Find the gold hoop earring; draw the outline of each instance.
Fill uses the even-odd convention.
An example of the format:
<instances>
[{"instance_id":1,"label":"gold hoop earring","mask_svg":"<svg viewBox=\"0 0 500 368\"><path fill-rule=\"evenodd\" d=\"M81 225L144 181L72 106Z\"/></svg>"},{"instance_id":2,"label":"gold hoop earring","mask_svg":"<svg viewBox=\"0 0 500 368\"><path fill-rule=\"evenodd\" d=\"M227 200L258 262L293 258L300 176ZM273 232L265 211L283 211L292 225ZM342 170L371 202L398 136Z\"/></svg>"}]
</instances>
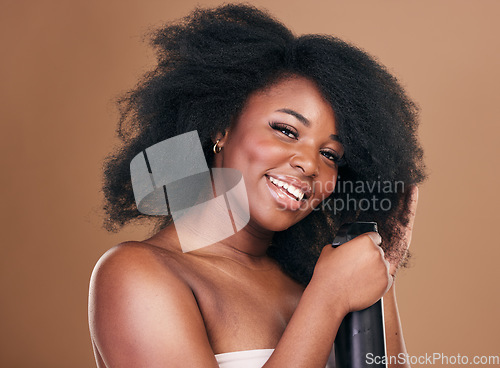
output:
<instances>
[{"instance_id":1,"label":"gold hoop earring","mask_svg":"<svg viewBox=\"0 0 500 368\"><path fill-rule=\"evenodd\" d=\"M222 149L223 148L218 145L220 141L220 139L217 139L216 143L214 144L213 149L214 154L218 154Z\"/></svg>"}]
</instances>

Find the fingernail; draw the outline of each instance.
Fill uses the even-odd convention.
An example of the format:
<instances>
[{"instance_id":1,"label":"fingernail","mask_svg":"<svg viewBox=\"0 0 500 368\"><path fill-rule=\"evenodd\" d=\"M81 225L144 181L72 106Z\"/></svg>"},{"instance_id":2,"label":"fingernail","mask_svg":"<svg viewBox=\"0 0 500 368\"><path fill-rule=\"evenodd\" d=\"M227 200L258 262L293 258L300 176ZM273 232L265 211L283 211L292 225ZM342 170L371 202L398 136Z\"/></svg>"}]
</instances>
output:
<instances>
[{"instance_id":1,"label":"fingernail","mask_svg":"<svg viewBox=\"0 0 500 368\"><path fill-rule=\"evenodd\" d=\"M369 232L368 235L371 239L376 245L380 245L382 241L382 239L378 233L374 232Z\"/></svg>"}]
</instances>

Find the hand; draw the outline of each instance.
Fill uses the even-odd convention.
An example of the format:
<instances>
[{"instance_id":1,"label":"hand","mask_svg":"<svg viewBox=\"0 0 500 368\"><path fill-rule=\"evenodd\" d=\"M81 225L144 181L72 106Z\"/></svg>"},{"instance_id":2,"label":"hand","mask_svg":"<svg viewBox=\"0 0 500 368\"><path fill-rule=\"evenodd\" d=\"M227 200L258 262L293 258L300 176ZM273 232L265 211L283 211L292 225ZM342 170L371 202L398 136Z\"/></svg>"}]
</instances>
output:
<instances>
[{"instance_id":1,"label":"hand","mask_svg":"<svg viewBox=\"0 0 500 368\"><path fill-rule=\"evenodd\" d=\"M327 297L334 301L336 307L344 308L345 313L366 308L374 303L383 296L392 285L394 277L403 257L399 256L386 257L380 245L381 241L380 236L376 233L366 233L336 248L329 245L325 246L315 267L312 282L321 284ZM406 221L398 226L400 227L396 233L401 234L397 239L403 243L399 248L404 256L407 253L411 240L418 199L418 190L417 186L411 186L408 191L400 207L399 212L407 216Z\"/></svg>"},{"instance_id":2,"label":"hand","mask_svg":"<svg viewBox=\"0 0 500 368\"><path fill-rule=\"evenodd\" d=\"M332 308L340 309L345 314L350 312L364 309L373 304L383 296L392 285L393 278L390 273L393 268L384 256L384 252L380 246L381 240L379 234L372 232L361 235L334 249L330 244L324 247L316 265L311 283L320 286L327 303L331 303Z\"/></svg>"}]
</instances>

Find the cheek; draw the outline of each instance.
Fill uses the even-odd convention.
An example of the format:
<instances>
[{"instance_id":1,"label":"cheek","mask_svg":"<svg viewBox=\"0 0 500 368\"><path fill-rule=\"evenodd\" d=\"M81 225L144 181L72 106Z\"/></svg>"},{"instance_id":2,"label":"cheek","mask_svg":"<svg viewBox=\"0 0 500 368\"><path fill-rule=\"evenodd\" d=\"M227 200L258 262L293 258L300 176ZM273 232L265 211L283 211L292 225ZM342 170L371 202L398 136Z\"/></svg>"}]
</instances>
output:
<instances>
[{"instance_id":1,"label":"cheek","mask_svg":"<svg viewBox=\"0 0 500 368\"><path fill-rule=\"evenodd\" d=\"M327 183L326 182L325 188L327 192L327 196L329 196L335 189L337 181L337 177L338 173L336 171L334 175Z\"/></svg>"},{"instance_id":2,"label":"cheek","mask_svg":"<svg viewBox=\"0 0 500 368\"><path fill-rule=\"evenodd\" d=\"M315 184L315 198L322 200L326 198L333 193L334 190L337 182L337 172L335 169L335 172L331 175L325 176L325 178L321 180L316 181Z\"/></svg>"},{"instance_id":3,"label":"cheek","mask_svg":"<svg viewBox=\"0 0 500 368\"><path fill-rule=\"evenodd\" d=\"M231 144L231 150L226 151L231 158L232 163L236 164L244 169L250 165L262 170L266 170L271 169L282 163L282 161L286 160L286 150L281 147L275 140L265 138L256 135L252 136L247 136L236 144Z\"/></svg>"},{"instance_id":4,"label":"cheek","mask_svg":"<svg viewBox=\"0 0 500 368\"><path fill-rule=\"evenodd\" d=\"M255 163L259 162L265 164L270 164L274 167L276 165L281 163L286 160L287 157L286 150L274 141L269 139L262 139L254 141L252 148L247 151L249 155L252 159Z\"/></svg>"}]
</instances>

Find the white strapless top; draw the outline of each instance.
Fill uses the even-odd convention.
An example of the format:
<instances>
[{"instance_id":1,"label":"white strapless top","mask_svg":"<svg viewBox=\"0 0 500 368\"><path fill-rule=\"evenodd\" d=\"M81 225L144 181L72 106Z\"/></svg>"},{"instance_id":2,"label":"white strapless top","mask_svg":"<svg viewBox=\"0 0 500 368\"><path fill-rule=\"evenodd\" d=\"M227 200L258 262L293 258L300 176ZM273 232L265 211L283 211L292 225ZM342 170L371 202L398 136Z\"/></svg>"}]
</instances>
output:
<instances>
[{"instance_id":1,"label":"white strapless top","mask_svg":"<svg viewBox=\"0 0 500 368\"><path fill-rule=\"evenodd\" d=\"M256 349L254 350L248 350L217 354L215 356L220 368L261 368L267 361L275 349ZM333 349L325 368L335 368Z\"/></svg>"}]
</instances>

